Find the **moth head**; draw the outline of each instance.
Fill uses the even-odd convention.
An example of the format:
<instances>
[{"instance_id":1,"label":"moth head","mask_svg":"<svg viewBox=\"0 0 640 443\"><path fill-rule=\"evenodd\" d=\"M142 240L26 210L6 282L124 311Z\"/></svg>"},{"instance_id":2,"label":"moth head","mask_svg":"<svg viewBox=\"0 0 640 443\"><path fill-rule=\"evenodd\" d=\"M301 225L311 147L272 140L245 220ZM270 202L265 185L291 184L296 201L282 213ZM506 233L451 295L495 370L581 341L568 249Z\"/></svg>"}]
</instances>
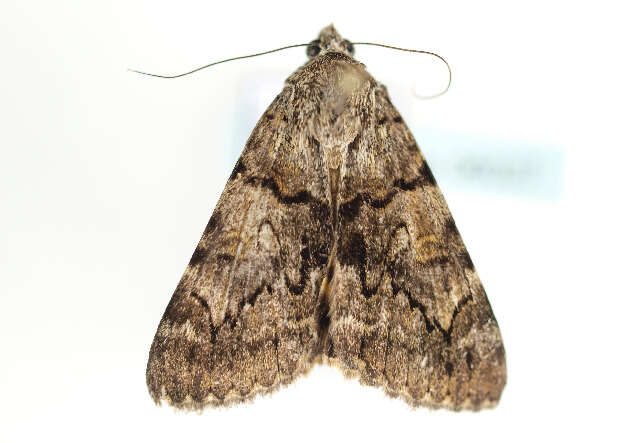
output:
<instances>
[{"instance_id":1,"label":"moth head","mask_svg":"<svg viewBox=\"0 0 640 443\"><path fill-rule=\"evenodd\" d=\"M329 25L322 30L319 35L318 38L309 43L306 50L307 56L311 59L323 52L338 52L353 57L355 53L353 44L348 40L343 38L338 34L333 25Z\"/></svg>"}]
</instances>

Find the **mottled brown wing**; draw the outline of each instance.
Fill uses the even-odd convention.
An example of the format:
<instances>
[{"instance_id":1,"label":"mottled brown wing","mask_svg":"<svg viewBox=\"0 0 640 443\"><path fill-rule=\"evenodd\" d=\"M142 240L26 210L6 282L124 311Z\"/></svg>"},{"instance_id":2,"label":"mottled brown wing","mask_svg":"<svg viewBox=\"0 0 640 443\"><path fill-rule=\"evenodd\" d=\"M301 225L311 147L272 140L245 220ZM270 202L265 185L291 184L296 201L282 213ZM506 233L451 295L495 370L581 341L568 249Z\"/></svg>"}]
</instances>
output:
<instances>
[{"instance_id":1,"label":"mottled brown wing","mask_svg":"<svg viewBox=\"0 0 640 443\"><path fill-rule=\"evenodd\" d=\"M329 209L326 200L326 180L317 164L322 158L319 147L303 137L291 119L293 110L289 105L292 89L288 86L276 99L258 123L237 163L185 272L178 285L160 323L150 351L147 372L148 388L155 401L165 400L173 406L198 409L206 405L223 405L253 397L257 393L271 391L289 382L310 367L310 363L318 353L318 336L314 316L318 290L329 253L330 229L327 223Z\"/></svg>"},{"instance_id":2,"label":"mottled brown wing","mask_svg":"<svg viewBox=\"0 0 640 443\"><path fill-rule=\"evenodd\" d=\"M340 196L337 243L331 293L329 340L327 351L329 358L367 384L381 386L391 395L400 395L413 405L465 409L476 409L496 405L506 380L505 356L499 329L480 281L441 193L409 130L390 101L384 87L376 85L374 95L375 119L368 122L349 148Z\"/></svg>"}]
</instances>

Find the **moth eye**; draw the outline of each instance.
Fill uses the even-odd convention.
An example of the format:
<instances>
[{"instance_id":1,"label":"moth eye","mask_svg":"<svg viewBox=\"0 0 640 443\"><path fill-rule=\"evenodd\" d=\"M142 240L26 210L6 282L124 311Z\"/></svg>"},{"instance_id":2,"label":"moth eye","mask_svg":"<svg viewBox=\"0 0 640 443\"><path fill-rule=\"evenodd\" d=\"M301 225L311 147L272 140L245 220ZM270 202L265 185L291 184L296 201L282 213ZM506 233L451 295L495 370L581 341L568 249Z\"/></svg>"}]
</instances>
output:
<instances>
[{"instance_id":1,"label":"moth eye","mask_svg":"<svg viewBox=\"0 0 640 443\"><path fill-rule=\"evenodd\" d=\"M344 42L345 42L347 52L352 56L355 54L355 49L353 45L349 40L345 40Z\"/></svg>"},{"instance_id":2,"label":"moth eye","mask_svg":"<svg viewBox=\"0 0 640 443\"><path fill-rule=\"evenodd\" d=\"M306 52L308 57L314 57L320 53L320 51L319 40L313 40L307 47Z\"/></svg>"}]
</instances>

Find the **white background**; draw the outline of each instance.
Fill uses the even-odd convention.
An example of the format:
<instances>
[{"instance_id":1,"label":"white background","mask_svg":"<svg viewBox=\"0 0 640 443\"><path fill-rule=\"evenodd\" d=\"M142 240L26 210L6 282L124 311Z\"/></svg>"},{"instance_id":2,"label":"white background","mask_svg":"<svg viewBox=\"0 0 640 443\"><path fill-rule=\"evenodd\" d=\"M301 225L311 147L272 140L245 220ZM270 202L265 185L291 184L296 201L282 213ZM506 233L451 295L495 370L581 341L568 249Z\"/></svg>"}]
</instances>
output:
<instances>
[{"instance_id":1,"label":"white background","mask_svg":"<svg viewBox=\"0 0 640 443\"><path fill-rule=\"evenodd\" d=\"M3 1L0 7L0 203L0 441L344 441L444 441L637 440L638 354L638 122L639 87L637 14L628 2L520 2L317 2L113 1ZM452 89L444 97L426 101L415 98L411 90L438 90L444 78L442 65L426 57L358 46L356 55L389 90L392 99L414 133L441 186L484 283L502 331L507 352L508 382L498 408L478 413L414 410L378 391L344 379L335 369L318 367L295 385L245 406L190 415L155 406L147 393L144 375L148 349L159 320L252 127L289 74L305 61L304 48L223 65L177 80L159 80L126 72L129 67L160 73L178 73L212 61L312 40L321 28L333 22L342 35L354 41L370 41L437 51L448 59L454 73Z\"/></svg>"}]
</instances>

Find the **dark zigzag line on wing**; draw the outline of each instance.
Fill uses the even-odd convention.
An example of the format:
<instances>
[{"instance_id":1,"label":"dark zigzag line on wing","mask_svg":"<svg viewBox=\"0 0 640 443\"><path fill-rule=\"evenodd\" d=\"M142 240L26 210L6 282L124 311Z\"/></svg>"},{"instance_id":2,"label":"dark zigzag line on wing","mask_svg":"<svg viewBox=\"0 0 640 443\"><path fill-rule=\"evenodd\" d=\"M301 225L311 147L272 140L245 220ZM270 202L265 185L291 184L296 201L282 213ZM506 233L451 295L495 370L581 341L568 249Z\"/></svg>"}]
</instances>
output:
<instances>
[{"instance_id":1,"label":"dark zigzag line on wing","mask_svg":"<svg viewBox=\"0 0 640 443\"><path fill-rule=\"evenodd\" d=\"M244 180L248 184L269 189L280 202L286 204L311 204L313 212L317 213L318 217L326 219L328 212L328 205L316 198L312 197L308 191L303 190L293 195L287 195L282 193L273 179L254 176ZM298 283L291 282L285 274L286 285L292 294L300 295L304 289L309 278L309 268L323 266L327 263L327 251L318 250L318 257L311 257L308 242L304 241L307 236L302 235L305 246L301 251L300 279ZM208 311L211 342L215 340L219 327L214 326L211 317L208 304L204 299L194 292L189 294L197 299L200 304ZM203 262L209 254L207 249L197 246L189 264L195 266ZM265 288L271 293L272 289L270 285L263 283L248 297L245 303L253 306L257 297ZM247 170L239 159L230 178L235 179L238 174ZM215 211L204 233L209 233L217 223ZM217 260L232 261L235 256L228 254L217 254ZM231 318L226 312L222 322L230 320L231 329L235 328L237 317Z\"/></svg>"},{"instance_id":2,"label":"dark zigzag line on wing","mask_svg":"<svg viewBox=\"0 0 640 443\"><path fill-rule=\"evenodd\" d=\"M362 234L358 232L352 232L346 239L339 252L340 256L339 259L341 263L357 268L363 296L368 299L377 293L378 289L383 278L382 276L375 286L370 289L366 283L366 246ZM431 333L434 329L438 329L444 337L448 345L451 341L451 335L456 317L461 310L472 298L471 292L466 296L461 299L454 309L451 321L449 328L444 329L436 319L432 324L425 312L424 307L419 301L415 299L409 290L396 284L393 278L391 282L394 298L401 289L407 295L411 308L418 308L422 314L426 324L427 332ZM439 257L430 261L430 265L437 264L442 265L449 262L450 257ZM384 263L384 268L391 272L396 264L395 260L390 263ZM458 234L454 224L448 223L450 234ZM403 221L393 228L394 232L407 226ZM467 265L472 268L472 263L463 262L463 266ZM386 249L389 251L392 234Z\"/></svg>"},{"instance_id":3,"label":"dark zigzag line on wing","mask_svg":"<svg viewBox=\"0 0 640 443\"><path fill-rule=\"evenodd\" d=\"M284 194L280 189L274 179L270 177L251 176L244 179L245 184L256 186L270 190L280 203L287 205L296 204L310 204L319 217L327 216L329 211L327 204L321 200L312 196L310 192L305 189L301 190L294 194ZM318 265L323 266L326 262L326 257L322 254L314 259L309 256L309 247L307 244L301 251L300 281L296 283L291 282L285 274L287 287L292 293L297 295L301 294L306 284L309 277L309 269ZM235 179L239 173L245 172L246 168L240 158L236 165L230 179ZM198 260L200 259L200 254L197 254Z\"/></svg>"},{"instance_id":4,"label":"dark zigzag line on wing","mask_svg":"<svg viewBox=\"0 0 640 443\"><path fill-rule=\"evenodd\" d=\"M360 203L365 202L375 208L382 208L388 205L399 191L412 191L427 184L430 185L436 185L435 179L424 159L422 165L419 170L419 176L408 182L403 178L397 179L392 183L393 189L386 194L384 198L380 199L375 199L366 192L360 193L349 202L341 204L341 216L343 211L342 207L346 206L345 211L352 212L348 210L350 206L356 205L356 211L359 207ZM313 202L321 206L327 205L322 201L312 196L309 191L305 189L301 190L294 194L286 194L282 193L274 179L270 177L251 176L245 179L245 183L254 186L258 186L270 190L282 204L306 204ZM232 174L233 179L238 174Z\"/></svg>"},{"instance_id":5,"label":"dark zigzag line on wing","mask_svg":"<svg viewBox=\"0 0 640 443\"><path fill-rule=\"evenodd\" d=\"M462 298L458 304L454 308L450 324L448 328L444 329L436 318L431 322L425 311L425 307L417 300L413 296L407 289L395 285L393 281L391 282L394 296L401 291L407 295L411 309L417 308L421 313L425 321L427 332L431 333L434 329L438 329L443 336L447 344L451 345L451 336L456 318L463 308L472 298L471 293Z\"/></svg>"},{"instance_id":6,"label":"dark zigzag line on wing","mask_svg":"<svg viewBox=\"0 0 640 443\"><path fill-rule=\"evenodd\" d=\"M306 234L302 234L301 241L303 246L300 251L300 264L299 273L300 277L297 283L291 281L286 273L284 272L285 282L290 293L297 295L301 294L306 286L310 276L310 270L314 268L324 268L328 261L328 249L320 247L313 249ZM315 255L311 253L315 251Z\"/></svg>"},{"instance_id":7,"label":"dark zigzag line on wing","mask_svg":"<svg viewBox=\"0 0 640 443\"><path fill-rule=\"evenodd\" d=\"M206 300L195 292L191 291L189 295L197 300L200 305L206 310L208 316L210 340L211 344L213 344L217 335L218 327L214 326L210 308Z\"/></svg>"},{"instance_id":8,"label":"dark zigzag line on wing","mask_svg":"<svg viewBox=\"0 0 640 443\"><path fill-rule=\"evenodd\" d=\"M307 236L303 234L301 241L302 241L303 247L300 253L301 258L301 262L299 272L300 278L298 283L292 283L289 279L288 275L285 273L286 284L290 292L297 295L301 294L304 288L309 277L310 259L310 254L308 240Z\"/></svg>"},{"instance_id":9,"label":"dark zigzag line on wing","mask_svg":"<svg viewBox=\"0 0 640 443\"><path fill-rule=\"evenodd\" d=\"M436 185L435 179L432 174L425 160L419 170L420 175L412 180L407 182L404 178L397 179L392 183L393 188L381 199L376 199L366 192L360 192L354 198L347 202L341 203L339 211L340 217L347 222L352 221L358 214L362 203L365 203L372 207L377 209L384 208L392 201L395 196L401 192L412 191L426 185L432 186Z\"/></svg>"},{"instance_id":10,"label":"dark zigzag line on wing","mask_svg":"<svg viewBox=\"0 0 640 443\"><path fill-rule=\"evenodd\" d=\"M285 273L286 284L289 290L292 294L300 295L304 289L309 278L309 268L316 266L324 266L326 263L326 254L319 254L319 262L317 263L311 260L308 241L305 234L302 239L304 246L301 251L301 263L299 271L300 277L300 281L296 283L291 282ZM201 297L195 292L191 292L190 295L195 298L208 313L211 342L215 340L219 327L215 327L212 322L211 315L208 304L205 299ZM269 294L272 294L272 285L263 282L260 286L249 295L244 301L244 305L254 306L257 296L266 289ZM238 316L233 317L225 313L222 324L229 320L232 331L236 327ZM233 259L233 256L229 255L227 259Z\"/></svg>"},{"instance_id":11,"label":"dark zigzag line on wing","mask_svg":"<svg viewBox=\"0 0 640 443\"><path fill-rule=\"evenodd\" d=\"M193 291L188 294L195 299L206 311L208 316L209 327L210 343L214 343L220 326L214 326L213 321L208 303L203 297L199 296L196 292ZM248 304L253 307L258 295L266 289L270 295L272 292L272 288L270 284L262 283L245 301L245 305ZM225 315L222 321L221 325L230 319L230 329L235 329L238 317L231 317L225 313Z\"/></svg>"},{"instance_id":12,"label":"dark zigzag line on wing","mask_svg":"<svg viewBox=\"0 0 640 443\"><path fill-rule=\"evenodd\" d=\"M237 321L244 307L248 305L254 307L257 297L260 294L266 289L268 294L271 295L273 290L271 285L264 282L262 282L260 286L256 289L247 297L242 301L244 302L243 307L238 309L238 314L234 317L231 316L226 313L223 319L223 323L227 320L229 320L230 329L235 330L237 323Z\"/></svg>"},{"instance_id":13,"label":"dark zigzag line on wing","mask_svg":"<svg viewBox=\"0 0 640 443\"><path fill-rule=\"evenodd\" d=\"M278 200L280 202L287 205L294 204L307 204L312 201L322 204L324 203L315 198L306 190L301 190L296 193L297 194L289 195L282 193L274 179L269 177L252 176L247 178L244 182L250 185L256 186L270 190Z\"/></svg>"},{"instance_id":14,"label":"dark zigzag line on wing","mask_svg":"<svg viewBox=\"0 0 640 443\"><path fill-rule=\"evenodd\" d=\"M364 238L360 232L350 232L346 237L342 239L343 243L339 250L339 259L342 264L352 266L357 268L362 292L367 299L377 293L382 277L374 287L370 289L366 283L366 264L367 250ZM430 266L448 264L451 259L449 256L431 258L426 264ZM389 241L384 251L389 251L396 231L407 227L406 223L402 222L393 228L393 232L389 237ZM465 250L465 255L462 256L463 266L469 269L474 269L469 257ZM385 261L382 266L386 269L390 269L395 265L395 261L390 263ZM453 234L448 231L448 235ZM456 230L454 234L458 235Z\"/></svg>"}]
</instances>

